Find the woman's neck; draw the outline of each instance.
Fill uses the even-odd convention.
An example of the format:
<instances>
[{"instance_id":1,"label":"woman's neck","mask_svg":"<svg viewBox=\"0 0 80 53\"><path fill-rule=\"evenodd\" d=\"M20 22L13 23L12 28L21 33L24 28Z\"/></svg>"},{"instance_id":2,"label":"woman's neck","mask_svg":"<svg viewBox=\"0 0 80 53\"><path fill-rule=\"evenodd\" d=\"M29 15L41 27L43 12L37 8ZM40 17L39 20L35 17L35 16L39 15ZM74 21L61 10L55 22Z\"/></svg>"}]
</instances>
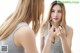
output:
<instances>
[{"instance_id":1,"label":"woman's neck","mask_svg":"<svg viewBox=\"0 0 80 53\"><path fill-rule=\"evenodd\" d=\"M59 23L53 23L53 27L56 28L58 28Z\"/></svg>"}]
</instances>

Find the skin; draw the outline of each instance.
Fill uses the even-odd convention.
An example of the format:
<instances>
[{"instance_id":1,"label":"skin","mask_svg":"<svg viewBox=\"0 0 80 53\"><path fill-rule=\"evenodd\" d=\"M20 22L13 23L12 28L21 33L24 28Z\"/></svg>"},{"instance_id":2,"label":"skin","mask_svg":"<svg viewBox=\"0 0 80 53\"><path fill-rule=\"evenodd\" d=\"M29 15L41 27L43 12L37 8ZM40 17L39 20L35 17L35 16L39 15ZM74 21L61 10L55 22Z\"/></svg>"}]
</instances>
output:
<instances>
[{"instance_id":1,"label":"skin","mask_svg":"<svg viewBox=\"0 0 80 53\"><path fill-rule=\"evenodd\" d=\"M52 9L51 16L51 18L54 23L56 23L60 22L62 13L61 14L61 9L59 5L55 5Z\"/></svg>"},{"instance_id":2,"label":"skin","mask_svg":"<svg viewBox=\"0 0 80 53\"><path fill-rule=\"evenodd\" d=\"M25 52L26 53L38 53L36 46L35 37L35 35L32 29L29 28L29 26L24 26L22 27L15 32L14 37L14 41L15 45L21 47L22 46L24 48ZM27 51L28 52L26 52L26 51Z\"/></svg>"},{"instance_id":3,"label":"skin","mask_svg":"<svg viewBox=\"0 0 80 53\"><path fill-rule=\"evenodd\" d=\"M54 23L54 27L51 27L51 29L49 25L49 27L50 29L48 33L48 38L46 39L46 43L44 43L44 41L42 40L44 40L42 36L41 39L41 53L49 53L51 44L53 42L55 42L58 36L60 37L62 45L63 53L71 53L71 44L72 40L73 30L69 25L68 27L68 31L65 30L64 27L62 27L58 26L59 22L60 22L62 13L61 12L61 7L59 5L55 5L52 9L51 15L52 23L53 25ZM55 33L53 30L55 27ZM43 35L43 32L41 32L41 35Z\"/></svg>"}]
</instances>

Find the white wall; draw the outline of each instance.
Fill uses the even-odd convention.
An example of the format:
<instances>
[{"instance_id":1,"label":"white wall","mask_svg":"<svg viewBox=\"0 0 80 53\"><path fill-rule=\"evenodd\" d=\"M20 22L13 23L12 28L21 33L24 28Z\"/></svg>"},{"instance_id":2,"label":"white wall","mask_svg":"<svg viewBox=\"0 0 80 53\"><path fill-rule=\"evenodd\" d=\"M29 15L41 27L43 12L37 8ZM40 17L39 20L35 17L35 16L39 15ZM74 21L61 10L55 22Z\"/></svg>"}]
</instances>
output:
<instances>
[{"instance_id":1,"label":"white wall","mask_svg":"<svg viewBox=\"0 0 80 53\"><path fill-rule=\"evenodd\" d=\"M80 53L80 40L79 42L80 38L80 14L79 16L80 12L80 3L78 4L65 4L67 12L66 13L67 15L66 16L67 24L72 27L74 31L73 32L72 47L72 49L73 53Z\"/></svg>"},{"instance_id":2,"label":"white wall","mask_svg":"<svg viewBox=\"0 0 80 53\"><path fill-rule=\"evenodd\" d=\"M4 22L5 19L16 9L16 6L18 2L18 0L0 0L0 24L1 26L2 22Z\"/></svg>"}]
</instances>

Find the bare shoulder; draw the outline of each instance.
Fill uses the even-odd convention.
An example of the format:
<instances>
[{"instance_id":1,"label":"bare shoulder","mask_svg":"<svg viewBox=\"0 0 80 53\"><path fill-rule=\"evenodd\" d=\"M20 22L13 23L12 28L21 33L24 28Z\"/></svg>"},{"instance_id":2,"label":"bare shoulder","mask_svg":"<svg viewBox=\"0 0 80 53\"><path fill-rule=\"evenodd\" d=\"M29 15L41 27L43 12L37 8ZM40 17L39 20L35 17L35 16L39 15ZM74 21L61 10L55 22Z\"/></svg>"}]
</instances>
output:
<instances>
[{"instance_id":1,"label":"bare shoulder","mask_svg":"<svg viewBox=\"0 0 80 53\"><path fill-rule=\"evenodd\" d=\"M26 43L28 39L28 43L29 41L34 39L34 33L32 29L28 26L24 26L22 27L15 32L14 37L14 41L17 42L18 45L19 43L19 45L25 42ZM15 40L16 40L17 41L15 41Z\"/></svg>"},{"instance_id":2,"label":"bare shoulder","mask_svg":"<svg viewBox=\"0 0 80 53\"><path fill-rule=\"evenodd\" d=\"M14 37L16 45L21 46L23 47L26 52L27 50L27 53L37 53L36 44L35 40L35 36L34 31L30 28L28 27L30 26L24 26L22 27L16 31L14 35L16 37Z\"/></svg>"},{"instance_id":3,"label":"bare shoulder","mask_svg":"<svg viewBox=\"0 0 80 53\"><path fill-rule=\"evenodd\" d=\"M33 31L29 26L25 26L21 27L21 28L17 30L15 34L17 34L21 37L30 36L35 33Z\"/></svg>"},{"instance_id":4,"label":"bare shoulder","mask_svg":"<svg viewBox=\"0 0 80 53\"><path fill-rule=\"evenodd\" d=\"M72 27L67 25L68 28L67 33L67 34L71 34L69 35L73 36L73 28Z\"/></svg>"},{"instance_id":5,"label":"bare shoulder","mask_svg":"<svg viewBox=\"0 0 80 53\"><path fill-rule=\"evenodd\" d=\"M68 31L69 31L73 32L73 28L72 27L67 25L68 29Z\"/></svg>"}]
</instances>

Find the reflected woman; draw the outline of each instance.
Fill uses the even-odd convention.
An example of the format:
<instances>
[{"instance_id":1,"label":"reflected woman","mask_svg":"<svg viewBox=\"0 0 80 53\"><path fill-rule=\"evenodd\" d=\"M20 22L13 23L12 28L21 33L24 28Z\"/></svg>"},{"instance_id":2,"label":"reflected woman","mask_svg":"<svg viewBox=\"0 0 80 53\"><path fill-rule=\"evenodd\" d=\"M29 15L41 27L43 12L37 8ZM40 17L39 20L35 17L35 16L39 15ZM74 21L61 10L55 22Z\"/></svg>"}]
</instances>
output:
<instances>
[{"instance_id":1,"label":"reflected woman","mask_svg":"<svg viewBox=\"0 0 80 53\"><path fill-rule=\"evenodd\" d=\"M55 1L51 3L50 10L48 16L41 26L40 31L40 37L41 45L40 43L41 47L40 45L41 51L41 53L71 53L71 46L73 33L73 29L69 26L66 24L65 15L66 11L65 13L65 7L63 3L59 1Z\"/></svg>"}]
</instances>

